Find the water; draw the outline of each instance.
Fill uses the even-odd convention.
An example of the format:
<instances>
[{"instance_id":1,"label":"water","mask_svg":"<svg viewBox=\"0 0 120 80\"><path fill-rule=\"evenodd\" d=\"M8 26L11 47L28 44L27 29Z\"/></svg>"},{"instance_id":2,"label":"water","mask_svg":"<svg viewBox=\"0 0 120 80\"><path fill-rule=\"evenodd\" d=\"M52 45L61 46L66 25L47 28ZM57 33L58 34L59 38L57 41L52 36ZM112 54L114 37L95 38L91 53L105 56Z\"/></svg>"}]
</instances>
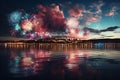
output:
<instances>
[{"instance_id":1,"label":"water","mask_svg":"<svg viewBox=\"0 0 120 80\"><path fill-rule=\"evenodd\" d=\"M0 80L120 80L119 78L120 70L120 52L119 50L99 49L80 49L76 47L75 48L69 47L69 50L67 47L62 48L62 47L45 48L5 48L1 47L0 50ZM61 45L64 46L66 45Z\"/></svg>"}]
</instances>

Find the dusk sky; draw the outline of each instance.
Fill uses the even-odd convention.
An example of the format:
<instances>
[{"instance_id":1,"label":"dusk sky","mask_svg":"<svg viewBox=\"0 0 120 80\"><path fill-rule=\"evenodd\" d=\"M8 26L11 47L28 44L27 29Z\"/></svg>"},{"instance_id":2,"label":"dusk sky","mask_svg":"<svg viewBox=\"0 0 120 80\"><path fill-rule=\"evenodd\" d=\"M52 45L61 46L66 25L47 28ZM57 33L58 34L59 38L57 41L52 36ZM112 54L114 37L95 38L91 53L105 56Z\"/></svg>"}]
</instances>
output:
<instances>
[{"instance_id":1,"label":"dusk sky","mask_svg":"<svg viewBox=\"0 0 120 80\"><path fill-rule=\"evenodd\" d=\"M120 0L4 0L0 2L0 29L0 40L8 40L12 38L13 40L16 39L21 39L25 38L29 39L44 38L55 36L55 35L60 36L66 36L71 38L88 39L93 39L116 38L120 38Z\"/></svg>"}]
</instances>

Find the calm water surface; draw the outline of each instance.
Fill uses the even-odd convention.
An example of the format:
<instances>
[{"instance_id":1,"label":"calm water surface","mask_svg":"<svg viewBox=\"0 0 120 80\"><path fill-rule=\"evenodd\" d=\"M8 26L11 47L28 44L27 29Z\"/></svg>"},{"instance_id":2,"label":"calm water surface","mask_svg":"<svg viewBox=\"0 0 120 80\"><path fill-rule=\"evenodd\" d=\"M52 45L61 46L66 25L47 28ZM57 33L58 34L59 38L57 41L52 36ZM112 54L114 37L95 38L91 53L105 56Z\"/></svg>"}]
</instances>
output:
<instances>
[{"instance_id":1,"label":"calm water surface","mask_svg":"<svg viewBox=\"0 0 120 80\"><path fill-rule=\"evenodd\" d=\"M94 49L76 49L78 48L70 49L59 49L55 48L51 49L31 48L0 48L0 80L120 80L120 50L116 50Z\"/></svg>"}]
</instances>

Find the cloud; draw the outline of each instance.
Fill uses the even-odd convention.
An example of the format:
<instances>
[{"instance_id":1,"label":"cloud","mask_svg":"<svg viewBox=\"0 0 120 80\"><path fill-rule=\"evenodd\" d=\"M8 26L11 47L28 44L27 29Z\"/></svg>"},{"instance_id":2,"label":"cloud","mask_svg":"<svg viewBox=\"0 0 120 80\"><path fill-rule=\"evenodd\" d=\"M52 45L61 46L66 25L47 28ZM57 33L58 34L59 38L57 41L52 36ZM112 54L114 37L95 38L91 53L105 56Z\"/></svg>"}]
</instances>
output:
<instances>
[{"instance_id":1,"label":"cloud","mask_svg":"<svg viewBox=\"0 0 120 80\"><path fill-rule=\"evenodd\" d=\"M103 39L104 37L98 34L91 33L89 36L89 39Z\"/></svg>"},{"instance_id":2,"label":"cloud","mask_svg":"<svg viewBox=\"0 0 120 80\"><path fill-rule=\"evenodd\" d=\"M75 17L79 17L83 16L84 8L83 6L79 5L75 5L75 6L71 8L68 12L69 12L70 16Z\"/></svg>"},{"instance_id":3,"label":"cloud","mask_svg":"<svg viewBox=\"0 0 120 80\"><path fill-rule=\"evenodd\" d=\"M108 39L120 38L119 34L120 36L120 33L115 33L111 31L106 31L108 32L101 32L100 34L92 33L89 35L89 39L101 39L110 38Z\"/></svg>"},{"instance_id":4,"label":"cloud","mask_svg":"<svg viewBox=\"0 0 120 80\"><path fill-rule=\"evenodd\" d=\"M120 28L119 26L113 26L115 27L110 27L106 29L100 31L103 32L110 31L114 31L116 29Z\"/></svg>"},{"instance_id":5,"label":"cloud","mask_svg":"<svg viewBox=\"0 0 120 80\"><path fill-rule=\"evenodd\" d=\"M113 32L116 33L120 33L120 28L118 28Z\"/></svg>"},{"instance_id":6,"label":"cloud","mask_svg":"<svg viewBox=\"0 0 120 80\"><path fill-rule=\"evenodd\" d=\"M84 30L89 30L90 32L98 34L102 32L113 31L116 29L120 28L119 26L113 26L115 27L110 27L106 29L100 30L93 29L91 28L85 27Z\"/></svg>"},{"instance_id":7,"label":"cloud","mask_svg":"<svg viewBox=\"0 0 120 80\"><path fill-rule=\"evenodd\" d=\"M108 35L100 34L100 36L107 37L115 37L112 35Z\"/></svg>"},{"instance_id":8,"label":"cloud","mask_svg":"<svg viewBox=\"0 0 120 80\"><path fill-rule=\"evenodd\" d=\"M86 9L84 5L76 5L70 8L68 12L70 16L71 17L67 18L67 25L70 33L73 33L70 35L76 36L77 34L81 34L82 33L83 38L88 38L88 37L90 33L90 32L87 28L86 30L86 26L87 26L92 23L95 22L101 21L100 20L102 17L100 15L102 12L101 7L105 4L101 1L100 0L97 4L95 3L92 4L90 9ZM99 32L98 30L89 29L92 31L96 33L100 33ZM75 29L80 30L76 32ZM74 31L73 29L74 27Z\"/></svg>"},{"instance_id":9,"label":"cloud","mask_svg":"<svg viewBox=\"0 0 120 80\"><path fill-rule=\"evenodd\" d=\"M102 17L97 15L95 16L92 14L87 14L84 19L86 19L86 25L87 25L93 22L98 22L101 18Z\"/></svg>"},{"instance_id":10,"label":"cloud","mask_svg":"<svg viewBox=\"0 0 120 80\"><path fill-rule=\"evenodd\" d=\"M69 18L67 18L66 25L70 28L77 28L79 25L79 18L71 17Z\"/></svg>"},{"instance_id":11,"label":"cloud","mask_svg":"<svg viewBox=\"0 0 120 80\"><path fill-rule=\"evenodd\" d=\"M65 27L66 27L64 15L63 11L61 11L58 5L53 6L49 7L48 7L41 5L39 6L43 6L38 8L41 10L38 14L38 17L41 17L43 21L42 29L43 28L44 28L49 32L64 32L65 31ZM43 16L40 15L43 14Z\"/></svg>"},{"instance_id":12,"label":"cloud","mask_svg":"<svg viewBox=\"0 0 120 80\"><path fill-rule=\"evenodd\" d=\"M113 33L115 32L111 31L105 31L107 32L102 32L99 34L105 38L112 38L117 35Z\"/></svg>"},{"instance_id":13,"label":"cloud","mask_svg":"<svg viewBox=\"0 0 120 80\"><path fill-rule=\"evenodd\" d=\"M94 4L90 5L90 9L86 9L84 8L83 14L80 19L80 25L86 26L94 22L97 22L101 20L102 18L100 14L102 13L102 9L101 9L104 4L102 1L98 1L98 3L92 3Z\"/></svg>"},{"instance_id":14,"label":"cloud","mask_svg":"<svg viewBox=\"0 0 120 80\"><path fill-rule=\"evenodd\" d=\"M120 38L120 33L113 33L112 35L114 36L111 38Z\"/></svg>"},{"instance_id":15,"label":"cloud","mask_svg":"<svg viewBox=\"0 0 120 80\"><path fill-rule=\"evenodd\" d=\"M94 14L101 14L102 12L101 8L104 4L103 1L98 1L98 3L93 3L90 7L92 8L89 10L93 11Z\"/></svg>"},{"instance_id":16,"label":"cloud","mask_svg":"<svg viewBox=\"0 0 120 80\"><path fill-rule=\"evenodd\" d=\"M105 16L114 16L115 15L117 11L117 7L113 6L111 10L107 13L106 12Z\"/></svg>"},{"instance_id":17,"label":"cloud","mask_svg":"<svg viewBox=\"0 0 120 80\"><path fill-rule=\"evenodd\" d=\"M93 33L100 33L100 31L92 28L85 27L84 29L85 31L88 30Z\"/></svg>"}]
</instances>

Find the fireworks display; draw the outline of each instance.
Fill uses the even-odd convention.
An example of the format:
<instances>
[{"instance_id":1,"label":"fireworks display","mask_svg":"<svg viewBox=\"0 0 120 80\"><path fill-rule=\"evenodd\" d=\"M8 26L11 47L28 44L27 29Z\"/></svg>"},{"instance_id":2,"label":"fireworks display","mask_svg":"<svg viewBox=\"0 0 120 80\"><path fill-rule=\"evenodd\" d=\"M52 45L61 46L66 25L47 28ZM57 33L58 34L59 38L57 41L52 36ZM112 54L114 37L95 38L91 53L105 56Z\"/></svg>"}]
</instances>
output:
<instances>
[{"instance_id":1,"label":"fireworks display","mask_svg":"<svg viewBox=\"0 0 120 80\"><path fill-rule=\"evenodd\" d=\"M70 13L70 18L65 18L64 13L61 9L60 11L60 7L57 5L48 6L38 5L37 8L37 13L27 13L23 11L18 11L12 12L9 16L9 21L10 23L13 27L11 31L11 35L14 36L18 35L18 34L22 36L26 36L25 37L33 39L38 38L49 38L55 36L59 36L57 35L63 36L65 34L70 35L65 37L80 38L84 37L83 36L79 36L80 31L79 24L79 18L76 18L75 14L74 13L74 10L72 9L69 11L72 12L72 15L74 14L74 17L73 15L72 17ZM76 15L79 16L79 12L80 12L81 15L80 16L82 15L82 10L79 10L79 11Z\"/></svg>"},{"instance_id":2,"label":"fireworks display","mask_svg":"<svg viewBox=\"0 0 120 80\"><path fill-rule=\"evenodd\" d=\"M60 5L53 4L49 5L46 6L41 4L36 6L38 7L37 8L30 12L25 12L25 10L19 10L12 12L9 16L9 21L12 26L13 26L11 31L10 31L12 36L23 36L27 38L34 39L47 38L51 38L57 36L62 37L66 36L68 38L86 39L88 39L91 32L89 28L87 28L91 23L95 23L100 21L102 17L100 16L102 12L102 11L101 7L105 4L101 1L98 1L100 2L91 5L90 8L91 9L86 9L85 6L81 5L75 5L71 7L70 6L67 10L68 15L66 17L64 10L62 10ZM108 13L108 14L112 15L109 13ZM112 11L113 13L113 10Z\"/></svg>"}]
</instances>

